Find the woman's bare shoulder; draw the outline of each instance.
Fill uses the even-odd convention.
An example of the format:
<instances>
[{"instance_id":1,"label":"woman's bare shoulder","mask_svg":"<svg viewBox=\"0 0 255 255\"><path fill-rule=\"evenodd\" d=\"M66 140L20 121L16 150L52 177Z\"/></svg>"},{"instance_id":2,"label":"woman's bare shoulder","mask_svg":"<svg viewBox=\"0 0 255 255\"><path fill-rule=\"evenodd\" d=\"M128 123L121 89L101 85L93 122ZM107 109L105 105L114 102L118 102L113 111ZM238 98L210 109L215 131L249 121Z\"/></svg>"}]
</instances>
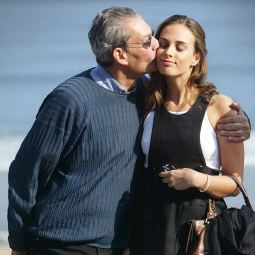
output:
<instances>
[{"instance_id":1,"label":"woman's bare shoulder","mask_svg":"<svg viewBox=\"0 0 255 255\"><path fill-rule=\"evenodd\" d=\"M230 106L233 102L233 101L230 97L223 94L217 94L219 95L215 95L211 98L210 105L211 110L219 115L219 117L234 115L238 114L237 113L236 111L232 110L231 110Z\"/></svg>"}]
</instances>

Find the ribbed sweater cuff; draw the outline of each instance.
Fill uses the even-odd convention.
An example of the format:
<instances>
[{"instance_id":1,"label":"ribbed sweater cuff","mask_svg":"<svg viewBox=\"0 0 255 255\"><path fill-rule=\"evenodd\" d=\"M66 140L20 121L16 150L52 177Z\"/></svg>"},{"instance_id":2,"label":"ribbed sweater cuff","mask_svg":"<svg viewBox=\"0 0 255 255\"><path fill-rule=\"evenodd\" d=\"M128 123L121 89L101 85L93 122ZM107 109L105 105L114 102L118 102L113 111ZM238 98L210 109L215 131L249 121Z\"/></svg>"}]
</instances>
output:
<instances>
[{"instance_id":1,"label":"ribbed sweater cuff","mask_svg":"<svg viewBox=\"0 0 255 255\"><path fill-rule=\"evenodd\" d=\"M27 250L28 242L28 235L22 232L22 233L13 232L9 232L9 236L8 239L10 248L15 251L25 252Z\"/></svg>"}]
</instances>

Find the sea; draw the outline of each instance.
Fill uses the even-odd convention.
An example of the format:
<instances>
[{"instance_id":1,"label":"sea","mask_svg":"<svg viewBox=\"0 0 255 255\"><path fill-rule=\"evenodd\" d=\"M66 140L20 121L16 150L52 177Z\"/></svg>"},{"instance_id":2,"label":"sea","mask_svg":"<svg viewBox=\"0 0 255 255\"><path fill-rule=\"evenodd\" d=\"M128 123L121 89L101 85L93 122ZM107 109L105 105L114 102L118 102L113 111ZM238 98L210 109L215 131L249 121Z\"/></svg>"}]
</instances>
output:
<instances>
[{"instance_id":1,"label":"sea","mask_svg":"<svg viewBox=\"0 0 255 255\"><path fill-rule=\"evenodd\" d=\"M245 161L244 184L254 208L255 206L255 192L254 188L255 172L255 37L255 0L230 0L226 1L218 0L159 0L155 1L147 0L112 1L96 0L92 1L82 0L46 0L42 1L26 0L0 0L0 243L7 243L7 218L6 214L8 202L7 194L8 184L8 169L22 141L32 125L39 107L46 95L61 82L70 77L96 65L95 59L88 42L87 34L93 18L100 10L114 6L128 6L136 9L154 29L167 17L176 14L184 14L197 20L203 27L207 35L208 61L209 70L208 79L216 84L220 92L229 96L239 103L250 119L252 130L250 139L245 142ZM241 194L237 197L226 200L229 206L240 206L244 203Z\"/></svg>"}]
</instances>

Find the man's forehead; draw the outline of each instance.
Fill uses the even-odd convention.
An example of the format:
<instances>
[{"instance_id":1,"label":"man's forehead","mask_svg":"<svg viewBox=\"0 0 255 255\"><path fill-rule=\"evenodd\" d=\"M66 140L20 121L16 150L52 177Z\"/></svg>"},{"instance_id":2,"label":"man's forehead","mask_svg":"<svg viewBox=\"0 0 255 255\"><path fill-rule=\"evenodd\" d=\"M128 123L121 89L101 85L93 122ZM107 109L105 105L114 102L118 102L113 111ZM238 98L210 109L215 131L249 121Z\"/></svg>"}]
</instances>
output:
<instances>
[{"instance_id":1,"label":"man's forehead","mask_svg":"<svg viewBox=\"0 0 255 255\"><path fill-rule=\"evenodd\" d=\"M138 35L143 37L147 37L152 34L152 30L148 23L141 17L132 17L134 18L129 18L125 20L124 21L124 25L125 25L127 29L131 31L131 35L134 33Z\"/></svg>"}]
</instances>

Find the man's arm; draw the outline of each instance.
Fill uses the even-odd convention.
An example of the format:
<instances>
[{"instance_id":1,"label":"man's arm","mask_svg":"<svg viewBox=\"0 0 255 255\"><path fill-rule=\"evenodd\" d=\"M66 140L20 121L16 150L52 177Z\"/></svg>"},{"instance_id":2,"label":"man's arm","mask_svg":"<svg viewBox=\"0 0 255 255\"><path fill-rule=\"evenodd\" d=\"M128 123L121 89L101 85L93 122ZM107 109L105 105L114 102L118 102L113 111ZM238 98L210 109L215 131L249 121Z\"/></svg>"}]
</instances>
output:
<instances>
[{"instance_id":1,"label":"man's arm","mask_svg":"<svg viewBox=\"0 0 255 255\"><path fill-rule=\"evenodd\" d=\"M12 250L11 255L26 255L26 253L25 252L21 252L15 251Z\"/></svg>"},{"instance_id":2,"label":"man's arm","mask_svg":"<svg viewBox=\"0 0 255 255\"><path fill-rule=\"evenodd\" d=\"M228 141L235 142L241 142L247 140L250 136L251 128L249 120L246 114L240 109L240 105L237 103L231 103L230 108L237 111L239 113L235 116L232 116L221 118L218 123L217 128L219 130L219 134L223 136L227 136L228 137Z\"/></svg>"},{"instance_id":3,"label":"man's arm","mask_svg":"<svg viewBox=\"0 0 255 255\"><path fill-rule=\"evenodd\" d=\"M52 126L47 125L37 120L36 121L24 140L14 160L11 164L9 169L8 180L9 185L8 194L9 203L8 208L9 247L17 252L22 252L26 251L28 244L27 224L30 219L31 212L37 201L36 200L39 187L44 185L44 184L54 170L61 153L63 145L63 132Z\"/></svg>"},{"instance_id":4,"label":"man's arm","mask_svg":"<svg viewBox=\"0 0 255 255\"><path fill-rule=\"evenodd\" d=\"M78 133L78 128L76 129L76 120L80 118L75 114L81 112L77 110L69 103L69 96L56 91L49 95L42 105L37 116L35 123L24 140L15 158L10 167L8 176L9 186L8 194L9 198L8 214L9 244L10 248L13 249L13 254L21 255L27 249L28 241L27 225L30 220L32 208L36 205L37 194L46 186L48 181L60 159L72 147L69 143L76 142L72 135L72 131L73 127Z\"/></svg>"}]
</instances>

